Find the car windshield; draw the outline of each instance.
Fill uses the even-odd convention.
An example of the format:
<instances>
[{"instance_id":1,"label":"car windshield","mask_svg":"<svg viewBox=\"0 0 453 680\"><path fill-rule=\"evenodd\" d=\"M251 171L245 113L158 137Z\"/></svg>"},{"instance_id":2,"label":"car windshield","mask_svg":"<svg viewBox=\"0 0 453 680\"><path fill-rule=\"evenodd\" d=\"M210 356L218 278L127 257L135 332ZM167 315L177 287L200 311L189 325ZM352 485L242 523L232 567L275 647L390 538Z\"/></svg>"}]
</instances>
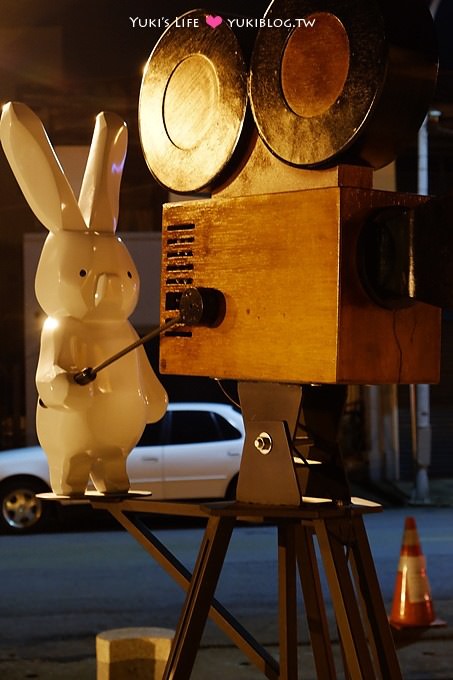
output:
<instances>
[{"instance_id":1,"label":"car windshield","mask_svg":"<svg viewBox=\"0 0 453 680\"><path fill-rule=\"evenodd\" d=\"M219 414L203 410L176 410L167 412L163 420L147 426L137 446L149 446L167 444L187 444L240 439L242 435L231 423Z\"/></svg>"}]
</instances>

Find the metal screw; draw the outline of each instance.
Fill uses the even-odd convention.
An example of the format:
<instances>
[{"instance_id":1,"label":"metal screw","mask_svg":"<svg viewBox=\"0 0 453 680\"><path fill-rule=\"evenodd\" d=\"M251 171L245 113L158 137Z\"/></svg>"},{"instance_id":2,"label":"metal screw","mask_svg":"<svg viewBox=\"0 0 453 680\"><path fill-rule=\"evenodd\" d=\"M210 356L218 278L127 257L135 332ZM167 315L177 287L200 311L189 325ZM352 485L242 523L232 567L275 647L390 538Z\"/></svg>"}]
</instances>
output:
<instances>
[{"instance_id":1,"label":"metal screw","mask_svg":"<svg viewBox=\"0 0 453 680\"><path fill-rule=\"evenodd\" d=\"M263 432L258 435L259 436L255 439L254 444L257 450L264 455L269 454L272 448L273 444L271 436L267 432Z\"/></svg>"}]
</instances>

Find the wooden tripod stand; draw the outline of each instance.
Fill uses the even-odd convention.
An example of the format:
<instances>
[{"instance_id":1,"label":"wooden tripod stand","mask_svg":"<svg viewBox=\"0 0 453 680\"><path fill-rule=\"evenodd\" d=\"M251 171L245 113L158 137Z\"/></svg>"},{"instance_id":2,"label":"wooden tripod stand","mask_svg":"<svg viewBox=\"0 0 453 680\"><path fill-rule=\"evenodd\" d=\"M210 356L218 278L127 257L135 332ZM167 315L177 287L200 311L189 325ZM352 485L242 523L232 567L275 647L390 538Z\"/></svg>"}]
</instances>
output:
<instances>
[{"instance_id":1,"label":"wooden tripod stand","mask_svg":"<svg viewBox=\"0 0 453 680\"><path fill-rule=\"evenodd\" d=\"M273 419L266 416L279 403L273 390L256 403L247 385L242 391L247 434L241 469L238 495L246 495L248 484L242 480L255 472L258 482L252 491L254 502L239 500L231 503L197 504L156 502L149 498L118 500L113 499L91 500L94 506L108 510L143 546L187 592L163 680L189 680L207 618L211 617L269 680L294 680L298 679L296 580L298 572L302 588L315 667L319 680L333 680L337 678L314 538L316 540L330 592L341 645L345 677L349 680L401 680L401 674L363 522L363 514L382 509L375 504L353 502L346 498L345 476L331 456L339 454L334 446L326 463L330 491L341 491L331 502L310 502L302 499L301 491L310 487L310 469L301 475L293 468L299 464L301 450L293 447L300 442L300 410L294 406L296 401L306 409L303 418L303 448L317 448L322 434L326 444L324 454L328 453L339 414L342 390L337 391L327 408L327 421L320 417L317 396L301 402L301 392L291 386L283 420ZM279 629L280 663L275 660L214 597L233 529L237 521L245 518L255 521L272 521L278 528ZM208 522L192 574L160 543L139 516L144 513L205 517ZM298 490L298 505L259 502L260 487L264 495L272 494L272 476L279 471L287 479L290 491ZM276 466L260 474L261 460L268 467L272 450L276 454ZM318 483L322 476L319 471L320 461L314 461ZM276 483L277 493L284 493L284 487ZM273 438L283 433L276 445ZM264 443L265 453L259 450Z\"/></svg>"},{"instance_id":2,"label":"wooden tripod stand","mask_svg":"<svg viewBox=\"0 0 453 680\"><path fill-rule=\"evenodd\" d=\"M316 672L320 680L337 679L314 539L316 538L331 596L343 654L345 677L354 680L401 680L401 674L363 522L364 513L379 511L380 507L354 505L337 508L314 505L298 509L284 509L236 503L222 503L205 505L155 502L147 498L121 500L92 500L93 506L109 511L148 552L187 592L163 680L189 680L208 615L269 680L298 680L296 579L298 572L301 583ZM279 630L280 664L271 656L214 597L233 529L237 520L246 518L257 521L264 519L276 523L278 530ZM201 517L208 519L193 573L189 573L177 559L153 534L143 520L143 514L158 514Z\"/></svg>"}]
</instances>

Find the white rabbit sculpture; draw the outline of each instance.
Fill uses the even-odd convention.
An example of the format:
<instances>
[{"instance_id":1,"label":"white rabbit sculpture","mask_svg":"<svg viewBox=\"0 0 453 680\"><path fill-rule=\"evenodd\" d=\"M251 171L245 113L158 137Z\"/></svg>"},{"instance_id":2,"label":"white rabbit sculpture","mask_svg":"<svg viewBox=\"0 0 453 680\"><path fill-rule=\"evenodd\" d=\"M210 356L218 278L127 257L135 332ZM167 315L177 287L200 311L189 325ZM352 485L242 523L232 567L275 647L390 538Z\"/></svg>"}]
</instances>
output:
<instances>
[{"instance_id":1,"label":"white rabbit sculpture","mask_svg":"<svg viewBox=\"0 0 453 680\"><path fill-rule=\"evenodd\" d=\"M120 183L127 147L127 127L116 114L104 113L98 114L78 204L39 119L24 103L10 102L3 107L0 123L0 138L6 156L25 197L37 217L49 231L38 266L35 285L38 301L48 317L44 323L36 381L39 397L37 409L37 431L39 440L48 458L52 488L55 494L73 497L84 494L90 477L97 491L103 493L125 493L130 489L125 460L141 435L146 423L158 421L167 409L167 395L149 363L142 345L101 371L94 381L81 385L75 382L74 375L88 366L95 366L137 340L138 336L128 320L138 301L139 280L136 268L123 242L116 235Z\"/></svg>"}]
</instances>

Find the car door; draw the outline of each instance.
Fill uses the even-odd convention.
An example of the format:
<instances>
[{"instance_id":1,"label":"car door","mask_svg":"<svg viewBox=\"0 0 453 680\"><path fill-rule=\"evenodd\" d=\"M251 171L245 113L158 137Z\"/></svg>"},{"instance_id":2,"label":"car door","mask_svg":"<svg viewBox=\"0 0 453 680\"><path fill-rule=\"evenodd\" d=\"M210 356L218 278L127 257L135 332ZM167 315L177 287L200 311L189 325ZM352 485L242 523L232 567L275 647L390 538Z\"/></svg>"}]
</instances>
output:
<instances>
[{"instance_id":1,"label":"car door","mask_svg":"<svg viewBox=\"0 0 453 680\"><path fill-rule=\"evenodd\" d=\"M163 439L169 423L169 412L162 419L156 423L146 425L144 432L136 447L132 451L127 460L127 468L132 490L146 490L151 491L153 499L163 499Z\"/></svg>"},{"instance_id":2,"label":"car door","mask_svg":"<svg viewBox=\"0 0 453 680\"><path fill-rule=\"evenodd\" d=\"M169 499L202 498L219 498L224 497L228 485L239 469L243 441L241 433L218 414L208 410L174 410L171 414L171 426L166 433L169 438L164 448L164 498ZM224 423L224 427L219 427L220 418Z\"/></svg>"}]
</instances>

